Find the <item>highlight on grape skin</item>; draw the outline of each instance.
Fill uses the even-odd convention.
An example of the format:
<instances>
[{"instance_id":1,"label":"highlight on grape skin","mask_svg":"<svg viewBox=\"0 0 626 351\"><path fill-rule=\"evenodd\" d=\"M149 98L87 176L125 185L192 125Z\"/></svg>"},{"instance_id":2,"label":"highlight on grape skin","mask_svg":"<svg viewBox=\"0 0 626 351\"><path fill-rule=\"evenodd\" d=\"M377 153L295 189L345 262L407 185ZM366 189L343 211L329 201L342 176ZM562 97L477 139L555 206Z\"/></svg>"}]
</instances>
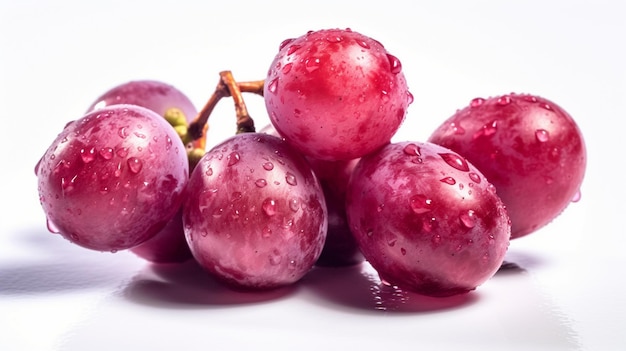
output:
<instances>
[{"instance_id":1,"label":"highlight on grape skin","mask_svg":"<svg viewBox=\"0 0 626 351\"><path fill-rule=\"evenodd\" d=\"M586 168L586 151L583 136L575 121L564 109L548 99L530 94L508 94L489 98L475 98L464 108L459 110L440 125L427 140L453 150L464 156L483 172L495 186L507 209L512 222L512 238L519 238L534 232L551 222L573 201L578 199Z\"/></svg>"},{"instance_id":2,"label":"highlight on grape skin","mask_svg":"<svg viewBox=\"0 0 626 351\"><path fill-rule=\"evenodd\" d=\"M363 157L354 170L348 186L347 199L348 219L354 235L366 259L378 273L383 281L400 288L430 296L450 296L469 292L493 276L502 263L509 244L510 230L509 218L503 205L494 188L480 172L463 158L450 150L431 143L401 142L386 145L376 152Z\"/></svg>"},{"instance_id":3,"label":"highlight on grape skin","mask_svg":"<svg viewBox=\"0 0 626 351\"><path fill-rule=\"evenodd\" d=\"M310 32L297 38L284 40L269 69L264 90L266 108L272 123L279 133L295 148L304 154L317 159L332 160L348 160L358 158L388 143L404 120L408 106L414 100L408 89L399 59L387 52L380 42L352 30L329 29Z\"/></svg>"},{"instance_id":4,"label":"highlight on grape skin","mask_svg":"<svg viewBox=\"0 0 626 351\"><path fill-rule=\"evenodd\" d=\"M326 238L327 216L324 194L318 181L306 160L283 140L271 135L260 133L243 133L227 139L207 152L193 171L189 183L190 191L184 201L183 220L186 237L192 252L198 263L219 280L232 288L246 290L262 290L276 288L294 283L303 277L312 267L319 256Z\"/></svg>"},{"instance_id":5,"label":"highlight on grape skin","mask_svg":"<svg viewBox=\"0 0 626 351\"><path fill-rule=\"evenodd\" d=\"M40 160L36 168L40 201L49 222L50 228L75 244L94 250L113 252L133 247L153 237L175 214L182 200L183 191L188 179L188 164L184 145L170 125L153 111L135 105L116 105L89 113L79 119L69 123L53 142Z\"/></svg>"}]
</instances>

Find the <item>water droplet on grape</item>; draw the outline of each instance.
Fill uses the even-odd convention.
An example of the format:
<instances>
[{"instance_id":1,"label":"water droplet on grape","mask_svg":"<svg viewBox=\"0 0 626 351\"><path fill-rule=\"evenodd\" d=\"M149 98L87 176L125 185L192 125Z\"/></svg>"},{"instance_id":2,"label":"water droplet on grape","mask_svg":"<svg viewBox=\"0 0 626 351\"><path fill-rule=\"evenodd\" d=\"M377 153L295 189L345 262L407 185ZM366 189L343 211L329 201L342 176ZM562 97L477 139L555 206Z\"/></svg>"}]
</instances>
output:
<instances>
[{"instance_id":1,"label":"water droplet on grape","mask_svg":"<svg viewBox=\"0 0 626 351\"><path fill-rule=\"evenodd\" d=\"M117 153L115 154L121 158L125 158L128 154L128 148L126 148L120 147L122 148L118 148L115 153Z\"/></svg>"},{"instance_id":2,"label":"water droplet on grape","mask_svg":"<svg viewBox=\"0 0 626 351\"><path fill-rule=\"evenodd\" d=\"M437 234L433 236L432 235L431 242L435 245L439 245L441 241L441 235Z\"/></svg>"},{"instance_id":3,"label":"water droplet on grape","mask_svg":"<svg viewBox=\"0 0 626 351\"><path fill-rule=\"evenodd\" d=\"M450 125L451 128L454 134L458 135L462 135L465 134L465 130L460 124L453 122Z\"/></svg>"},{"instance_id":4,"label":"water droplet on grape","mask_svg":"<svg viewBox=\"0 0 626 351\"><path fill-rule=\"evenodd\" d=\"M476 224L476 218L475 213L472 209L467 211L463 212L459 215L459 218L461 222L465 227L469 228L473 228Z\"/></svg>"},{"instance_id":5,"label":"water droplet on grape","mask_svg":"<svg viewBox=\"0 0 626 351\"><path fill-rule=\"evenodd\" d=\"M539 129L535 131L535 136L538 142L547 142L549 139L549 132L543 129Z\"/></svg>"},{"instance_id":6,"label":"water droplet on grape","mask_svg":"<svg viewBox=\"0 0 626 351\"><path fill-rule=\"evenodd\" d=\"M480 137L486 137L491 136L497 132L497 120L494 120L482 126L481 129L477 130L473 136L473 139L476 139Z\"/></svg>"},{"instance_id":7,"label":"water droplet on grape","mask_svg":"<svg viewBox=\"0 0 626 351\"><path fill-rule=\"evenodd\" d=\"M289 47L287 51L287 55L290 55L294 53L301 48L301 45L293 45Z\"/></svg>"},{"instance_id":8,"label":"water droplet on grape","mask_svg":"<svg viewBox=\"0 0 626 351\"><path fill-rule=\"evenodd\" d=\"M88 163L92 162L95 158L95 147L93 147L88 150L84 149L81 149L80 152L80 156L84 163Z\"/></svg>"},{"instance_id":9,"label":"water droplet on grape","mask_svg":"<svg viewBox=\"0 0 626 351\"><path fill-rule=\"evenodd\" d=\"M511 103L511 97L507 95L500 97L497 100L497 104L503 106L507 105Z\"/></svg>"},{"instance_id":10,"label":"water droplet on grape","mask_svg":"<svg viewBox=\"0 0 626 351\"><path fill-rule=\"evenodd\" d=\"M124 139L125 138L128 136L128 131L127 133L126 127L120 127L118 130L118 135L122 138Z\"/></svg>"},{"instance_id":11,"label":"water droplet on grape","mask_svg":"<svg viewBox=\"0 0 626 351\"><path fill-rule=\"evenodd\" d=\"M263 228L262 233L262 237L265 238L269 238L271 236L272 232L271 228L267 226Z\"/></svg>"},{"instance_id":12,"label":"water droplet on grape","mask_svg":"<svg viewBox=\"0 0 626 351\"><path fill-rule=\"evenodd\" d=\"M240 154L238 152L234 151L235 152L231 152L227 157L227 164L228 166L232 166L238 162L239 162L240 158Z\"/></svg>"},{"instance_id":13,"label":"water droplet on grape","mask_svg":"<svg viewBox=\"0 0 626 351\"><path fill-rule=\"evenodd\" d=\"M471 172L469 174L469 178L474 182L478 184L481 182L481 178L480 177L477 173Z\"/></svg>"},{"instance_id":14,"label":"water droplet on grape","mask_svg":"<svg viewBox=\"0 0 626 351\"><path fill-rule=\"evenodd\" d=\"M403 148L403 152L408 155L411 156L421 156L421 151L420 147L413 143L409 143Z\"/></svg>"},{"instance_id":15,"label":"water droplet on grape","mask_svg":"<svg viewBox=\"0 0 626 351\"><path fill-rule=\"evenodd\" d=\"M46 222L47 228L49 232L55 234L59 234L60 232L60 231L56 225L48 218L46 218Z\"/></svg>"},{"instance_id":16,"label":"water droplet on grape","mask_svg":"<svg viewBox=\"0 0 626 351\"><path fill-rule=\"evenodd\" d=\"M276 206L276 202L275 200L270 198L266 198L263 202L262 204L262 208L266 215L270 216L270 217L275 215L277 211Z\"/></svg>"},{"instance_id":17,"label":"water droplet on grape","mask_svg":"<svg viewBox=\"0 0 626 351\"><path fill-rule=\"evenodd\" d=\"M543 108L547 110L552 110L552 106L546 103L542 103L544 104L539 105Z\"/></svg>"},{"instance_id":18,"label":"water droplet on grape","mask_svg":"<svg viewBox=\"0 0 626 351\"><path fill-rule=\"evenodd\" d=\"M308 58L304 60L305 68L309 73L319 69L321 63L319 58Z\"/></svg>"},{"instance_id":19,"label":"water droplet on grape","mask_svg":"<svg viewBox=\"0 0 626 351\"><path fill-rule=\"evenodd\" d=\"M139 138L144 139L146 138L146 135L142 133L138 132L134 132L134 135Z\"/></svg>"},{"instance_id":20,"label":"water droplet on grape","mask_svg":"<svg viewBox=\"0 0 626 351\"><path fill-rule=\"evenodd\" d=\"M440 179L440 181L450 185L452 185L456 184L456 180L452 177L447 177Z\"/></svg>"},{"instance_id":21,"label":"water droplet on grape","mask_svg":"<svg viewBox=\"0 0 626 351\"><path fill-rule=\"evenodd\" d=\"M269 82L268 85L268 91L272 93L276 93L278 86L278 78L275 78Z\"/></svg>"},{"instance_id":22,"label":"water droplet on grape","mask_svg":"<svg viewBox=\"0 0 626 351\"><path fill-rule=\"evenodd\" d=\"M406 255L407 252L405 248L401 248L400 251L403 256Z\"/></svg>"},{"instance_id":23,"label":"water droplet on grape","mask_svg":"<svg viewBox=\"0 0 626 351\"><path fill-rule=\"evenodd\" d=\"M454 153L441 153L440 156L447 164L456 169L461 171L465 171L465 172L469 171L469 166L466 160L460 156Z\"/></svg>"},{"instance_id":24,"label":"water droplet on grape","mask_svg":"<svg viewBox=\"0 0 626 351\"><path fill-rule=\"evenodd\" d=\"M579 202L581 198L581 193L580 188L574 195L571 201L575 203L575 202Z\"/></svg>"},{"instance_id":25,"label":"water droplet on grape","mask_svg":"<svg viewBox=\"0 0 626 351\"><path fill-rule=\"evenodd\" d=\"M477 107L482 105L485 101L485 99L480 97L478 97L473 99L472 99L470 103L470 107Z\"/></svg>"},{"instance_id":26,"label":"water droplet on grape","mask_svg":"<svg viewBox=\"0 0 626 351\"><path fill-rule=\"evenodd\" d=\"M523 98L525 101L535 103L538 101L537 98L531 95L524 95Z\"/></svg>"},{"instance_id":27,"label":"water droplet on grape","mask_svg":"<svg viewBox=\"0 0 626 351\"><path fill-rule=\"evenodd\" d=\"M390 65L390 70L392 74L397 74L401 72L402 70L402 65L399 59L393 55L387 53L387 57L389 61Z\"/></svg>"},{"instance_id":28,"label":"water droplet on grape","mask_svg":"<svg viewBox=\"0 0 626 351\"><path fill-rule=\"evenodd\" d=\"M140 172L142 170L143 164L141 160L135 157L130 157L127 161L128 166L131 173L136 174Z\"/></svg>"},{"instance_id":29,"label":"water droplet on grape","mask_svg":"<svg viewBox=\"0 0 626 351\"><path fill-rule=\"evenodd\" d=\"M382 92L381 90L381 99L383 103L387 103L390 99L390 96L389 98L388 92L383 90Z\"/></svg>"},{"instance_id":30,"label":"water droplet on grape","mask_svg":"<svg viewBox=\"0 0 626 351\"><path fill-rule=\"evenodd\" d=\"M421 194L413 195L410 199L410 206L413 211L417 214L422 214L431 211L432 201L432 200L427 197L426 196Z\"/></svg>"},{"instance_id":31,"label":"water droplet on grape","mask_svg":"<svg viewBox=\"0 0 626 351\"><path fill-rule=\"evenodd\" d=\"M289 205L290 209L294 212L296 212L299 210L300 206L298 199L294 198L293 198L289 200Z\"/></svg>"},{"instance_id":32,"label":"water droplet on grape","mask_svg":"<svg viewBox=\"0 0 626 351\"><path fill-rule=\"evenodd\" d=\"M407 102L408 104L412 104L414 102L414 98L413 94L409 91L406 92L407 98Z\"/></svg>"},{"instance_id":33,"label":"water droplet on grape","mask_svg":"<svg viewBox=\"0 0 626 351\"><path fill-rule=\"evenodd\" d=\"M268 161L263 164L263 168L268 171L272 170L274 167L273 163Z\"/></svg>"},{"instance_id":34,"label":"water droplet on grape","mask_svg":"<svg viewBox=\"0 0 626 351\"><path fill-rule=\"evenodd\" d=\"M281 70L283 74L288 74L291 70L293 66L293 63L288 63L284 66L283 66L282 70Z\"/></svg>"},{"instance_id":35,"label":"water droplet on grape","mask_svg":"<svg viewBox=\"0 0 626 351\"><path fill-rule=\"evenodd\" d=\"M290 38L283 40L279 45L279 51L283 49L285 47L290 43L294 41L296 39L292 38Z\"/></svg>"},{"instance_id":36,"label":"water droplet on grape","mask_svg":"<svg viewBox=\"0 0 626 351\"><path fill-rule=\"evenodd\" d=\"M331 43L338 43L342 41L344 39L341 36L337 35L333 36L329 36L325 37L325 40Z\"/></svg>"},{"instance_id":37,"label":"water droplet on grape","mask_svg":"<svg viewBox=\"0 0 626 351\"><path fill-rule=\"evenodd\" d=\"M397 241L397 238L394 237L394 238L389 239L387 243L389 247L394 247Z\"/></svg>"},{"instance_id":38,"label":"water droplet on grape","mask_svg":"<svg viewBox=\"0 0 626 351\"><path fill-rule=\"evenodd\" d=\"M260 178L255 181L255 185L260 188L262 188L266 186L267 185L267 181L264 179Z\"/></svg>"},{"instance_id":39,"label":"water droplet on grape","mask_svg":"<svg viewBox=\"0 0 626 351\"><path fill-rule=\"evenodd\" d=\"M289 172L287 172L285 176L285 179L288 184L293 186L297 185L297 179L295 175Z\"/></svg>"}]
</instances>

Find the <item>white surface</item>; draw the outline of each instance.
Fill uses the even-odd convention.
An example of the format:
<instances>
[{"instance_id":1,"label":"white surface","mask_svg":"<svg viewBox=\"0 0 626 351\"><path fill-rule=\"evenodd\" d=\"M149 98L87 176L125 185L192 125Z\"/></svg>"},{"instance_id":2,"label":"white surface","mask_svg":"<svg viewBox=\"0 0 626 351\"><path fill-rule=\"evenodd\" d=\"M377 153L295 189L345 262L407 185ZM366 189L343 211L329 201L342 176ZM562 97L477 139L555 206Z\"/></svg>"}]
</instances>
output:
<instances>
[{"instance_id":1,"label":"white surface","mask_svg":"<svg viewBox=\"0 0 626 351\"><path fill-rule=\"evenodd\" d=\"M428 5L398 1L183 1L0 1L0 109L4 128L0 140L1 165L0 254L0 350L173 350L290 350L379 349L548 350L626 350L626 299L623 202L626 196L622 175L624 145L623 121L626 105L625 5L618 1L474 1L442 1ZM232 70L238 81L262 79L281 41L311 29L347 27L380 40L401 61L415 101L397 139L424 140L441 121L475 97L514 92L534 93L549 98L569 111L579 123L586 139L589 162L580 202L573 204L547 228L512 243L507 259L522 268L500 273L465 298L429 299L381 288L368 266L337 270L315 270L294 288L265 295L241 295L222 289L192 265L154 267L126 252L114 254L85 251L47 232L37 195L34 164L66 122L79 116L94 99L111 86L133 79L149 78L166 81L185 91L200 108L215 86L219 70ZM231 103L221 102L211 124L211 144L232 133L234 114ZM267 122L261 98L251 97L246 101L258 127Z\"/></svg>"}]
</instances>

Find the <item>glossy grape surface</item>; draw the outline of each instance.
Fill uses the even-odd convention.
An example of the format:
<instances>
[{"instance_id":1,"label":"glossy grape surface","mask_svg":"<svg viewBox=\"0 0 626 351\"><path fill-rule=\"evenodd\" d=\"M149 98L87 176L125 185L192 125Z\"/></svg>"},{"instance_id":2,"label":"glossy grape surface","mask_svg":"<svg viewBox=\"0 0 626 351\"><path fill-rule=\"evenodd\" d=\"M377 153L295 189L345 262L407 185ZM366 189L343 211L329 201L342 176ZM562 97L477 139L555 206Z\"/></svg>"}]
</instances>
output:
<instances>
[{"instance_id":1,"label":"glossy grape surface","mask_svg":"<svg viewBox=\"0 0 626 351\"><path fill-rule=\"evenodd\" d=\"M431 296L448 296L471 291L491 277L500 267L509 244L510 230L509 219L501 201L480 171L457 154L447 149L430 143L403 142L389 144L378 151L362 158L354 170L348 186L346 202L349 224L363 254L384 281L404 289Z\"/></svg>"},{"instance_id":2,"label":"glossy grape surface","mask_svg":"<svg viewBox=\"0 0 626 351\"><path fill-rule=\"evenodd\" d=\"M578 198L586 166L586 150L582 134L572 117L562 108L553 102L541 97L530 95L509 94L486 99L476 98L466 107L458 111L433 132L428 141L447 147L458 152L479 168L496 188L499 195L505 204L512 222L512 238L518 238L534 232L549 223L565 209L573 200Z\"/></svg>"},{"instance_id":3,"label":"glossy grape surface","mask_svg":"<svg viewBox=\"0 0 626 351\"><path fill-rule=\"evenodd\" d=\"M42 157L36 168L40 201L49 222L50 229L61 234L67 239L81 246L95 250L114 251L131 248L151 238L172 219L181 203L184 189L188 179L188 164L184 145L169 124L160 116L150 110L135 105L116 105L89 113L81 118L67 124Z\"/></svg>"},{"instance_id":4,"label":"glossy grape surface","mask_svg":"<svg viewBox=\"0 0 626 351\"><path fill-rule=\"evenodd\" d=\"M124 83L114 87L105 92L92 103L87 110L87 112L103 108L107 106L118 104L131 104L141 106L151 110L163 117L170 108L176 108L182 111L188 121L193 120L197 116L197 111L194 105L186 95L177 88L171 85L160 81L152 80L137 80Z\"/></svg>"},{"instance_id":5,"label":"glossy grape surface","mask_svg":"<svg viewBox=\"0 0 626 351\"><path fill-rule=\"evenodd\" d=\"M320 254L326 237L327 215L323 191L310 166L305 159L283 140L271 135L259 133L243 133L230 138L208 151L193 171L190 178L188 195L185 200L183 218L186 237L194 257L205 269L229 286L238 289L251 290L276 288L296 282L310 270Z\"/></svg>"},{"instance_id":6,"label":"glossy grape surface","mask_svg":"<svg viewBox=\"0 0 626 351\"><path fill-rule=\"evenodd\" d=\"M284 40L269 69L264 90L266 107L273 125L285 139L302 153L313 158L327 160L348 160L357 158L375 150L388 142L404 120L408 106L414 100L408 90L400 61L388 52L378 41L348 29L330 29L310 32L297 38Z\"/></svg>"}]
</instances>

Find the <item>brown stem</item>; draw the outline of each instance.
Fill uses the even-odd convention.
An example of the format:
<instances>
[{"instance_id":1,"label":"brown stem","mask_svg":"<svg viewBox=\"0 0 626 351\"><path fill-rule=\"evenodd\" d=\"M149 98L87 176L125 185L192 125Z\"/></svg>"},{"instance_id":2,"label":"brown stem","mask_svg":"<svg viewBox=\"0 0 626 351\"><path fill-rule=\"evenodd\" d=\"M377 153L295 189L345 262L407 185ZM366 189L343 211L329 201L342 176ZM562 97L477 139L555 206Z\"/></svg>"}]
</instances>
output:
<instances>
[{"instance_id":1,"label":"brown stem","mask_svg":"<svg viewBox=\"0 0 626 351\"><path fill-rule=\"evenodd\" d=\"M195 119L191 122L188 128L188 138L191 141L201 139L205 140L208 120L216 105L221 99L230 95L231 94L221 78L220 79L215 90L204 106L199 112Z\"/></svg>"},{"instance_id":2,"label":"brown stem","mask_svg":"<svg viewBox=\"0 0 626 351\"><path fill-rule=\"evenodd\" d=\"M256 80L258 81L242 82L238 82L237 85L239 89L241 92L252 93L262 96L263 96L264 82L266 81L262 80Z\"/></svg>"},{"instance_id":3,"label":"brown stem","mask_svg":"<svg viewBox=\"0 0 626 351\"><path fill-rule=\"evenodd\" d=\"M235 80L231 71L224 71L220 73L222 81L228 89L234 101L237 120L237 126L236 133L255 132L254 122L252 118L250 117L239 86Z\"/></svg>"}]
</instances>

